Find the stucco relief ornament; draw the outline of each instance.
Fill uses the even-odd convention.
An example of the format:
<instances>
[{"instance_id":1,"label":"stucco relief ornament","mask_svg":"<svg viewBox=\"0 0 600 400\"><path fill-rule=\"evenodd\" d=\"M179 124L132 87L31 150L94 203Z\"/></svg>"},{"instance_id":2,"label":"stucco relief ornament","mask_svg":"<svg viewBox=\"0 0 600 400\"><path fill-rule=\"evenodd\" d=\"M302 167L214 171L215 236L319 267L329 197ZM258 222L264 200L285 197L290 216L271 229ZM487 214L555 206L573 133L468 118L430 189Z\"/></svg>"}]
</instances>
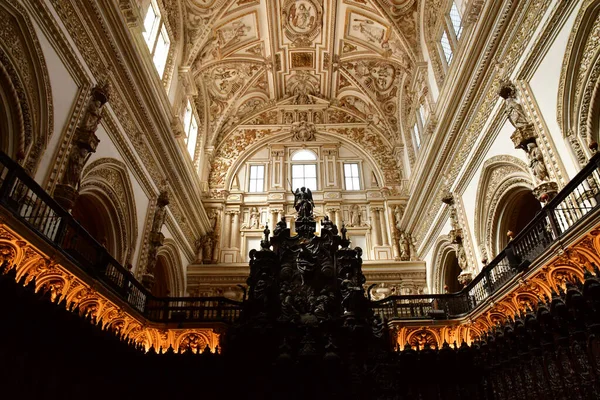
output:
<instances>
[{"instance_id":1,"label":"stucco relief ornament","mask_svg":"<svg viewBox=\"0 0 600 400\"><path fill-rule=\"evenodd\" d=\"M313 39L321 32L322 26L322 18L323 10L321 4L313 0L288 0L283 4L282 15L283 29L286 36L292 43L294 47L310 47Z\"/></svg>"},{"instance_id":2,"label":"stucco relief ornament","mask_svg":"<svg viewBox=\"0 0 600 400\"><path fill-rule=\"evenodd\" d=\"M292 141L312 141L316 140L316 135L315 137L316 129L313 123L302 121L301 122L293 124L291 129L292 137Z\"/></svg>"}]
</instances>

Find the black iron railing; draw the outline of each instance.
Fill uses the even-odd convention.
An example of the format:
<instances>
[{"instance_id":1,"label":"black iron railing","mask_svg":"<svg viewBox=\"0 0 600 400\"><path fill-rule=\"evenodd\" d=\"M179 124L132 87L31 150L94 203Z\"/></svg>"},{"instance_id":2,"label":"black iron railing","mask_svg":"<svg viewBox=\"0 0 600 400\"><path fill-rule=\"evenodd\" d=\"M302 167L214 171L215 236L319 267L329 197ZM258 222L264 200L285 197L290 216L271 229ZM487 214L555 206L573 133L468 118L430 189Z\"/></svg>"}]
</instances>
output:
<instances>
[{"instance_id":1,"label":"black iron railing","mask_svg":"<svg viewBox=\"0 0 600 400\"><path fill-rule=\"evenodd\" d=\"M115 294L151 321L160 322L233 322L241 313L241 303L229 299L212 297L156 298L139 283L132 274L112 257L68 212L63 209L15 162L0 151L0 204L40 236L68 257L86 273L103 284ZM446 319L464 316L496 293L548 248L552 243L566 234L583 219L596 209L600 201L600 155L596 155L559 194L542 209L538 214L481 272L473 281L460 292L449 294L394 296L371 303L374 311L390 320L397 319Z\"/></svg>"},{"instance_id":2,"label":"black iron railing","mask_svg":"<svg viewBox=\"0 0 600 400\"><path fill-rule=\"evenodd\" d=\"M66 256L87 274L102 284L148 319L157 322L230 322L237 318L241 309L240 303L223 298L156 298L147 289L142 286L132 274L110 255L108 251L99 243L66 211L47 193L15 162L5 154L0 151L0 204L31 229Z\"/></svg>"},{"instance_id":3,"label":"black iron railing","mask_svg":"<svg viewBox=\"0 0 600 400\"><path fill-rule=\"evenodd\" d=\"M518 274L525 269L557 240L563 237L581 221L600 205L600 154L596 154L590 161L535 217L464 289L458 293L410 296L392 296L373 303L374 311L389 319L446 319L464 316L484 302L492 295L496 293Z\"/></svg>"}]
</instances>

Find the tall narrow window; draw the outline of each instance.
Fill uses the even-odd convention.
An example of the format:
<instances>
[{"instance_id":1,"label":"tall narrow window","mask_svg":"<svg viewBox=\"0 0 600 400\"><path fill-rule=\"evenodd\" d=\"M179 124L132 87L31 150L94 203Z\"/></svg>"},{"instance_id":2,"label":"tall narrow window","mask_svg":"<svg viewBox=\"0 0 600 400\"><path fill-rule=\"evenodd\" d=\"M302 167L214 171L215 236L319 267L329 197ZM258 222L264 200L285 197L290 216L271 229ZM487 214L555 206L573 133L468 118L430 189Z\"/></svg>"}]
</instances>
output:
<instances>
[{"instance_id":1,"label":"tall narrow window","mask_svg":"<svg viewBox=\"0 0 600 400\"><path fill-rule=\"evenodd\" d=\"M446 62L446 65L450 65L451 62L458 46L458 42L461 36L463 27L462 24L462 20L456 3L452 0L450 8L445 17L445 22L440 40L440 46Z\"/></svg>"},{"instance_id":2,"label":"tall narrow window","mask_svg":"<svg viewBox=\"0 0 600 400\"><path fill-rule=\"evenodd\" d=\"M462 20L455 2L453 0L449 15L452 26L455 36L457 40L461 38L460 37L462 32Z\"/></svg>"},{"instance_id":3,"label":"tall narrow window","mask_svg":"<svg viewBox=\"0 0 600 400\"><path fill-rule=\"evenodd\" d=\"M453 51L448 37L446 31L442 32L441 44L446 61L448 65L450 64L453 56Z\"/></svg>"},{"instance_id":4,"label":"tall narrow window","mask_svg":"<svg viewBox=\"0 0 600 400\"><path fill-rule=\"evenodd\" d=\"M360 190L359 168L357 163L345 163L344 168L345 186L346 190Z\"/></svg>"},{"instance_id":5,"label":"tall narrow window","mask_svg":"<svg viewBox=\"0 0 600 400\"><path fill-rule=\"evenodd\" d=\"M264 165L251 165L250 167L249 192L264 192Z\"/></svg>"},{"instance_id":6,"label":"tall narrow window","mask_svg":"<svg viewBox=\"0 0 600 400\"><path fill-rule=\"evenodd\" d=\"M161 16L155 0L152 0L149 6L144 22L144 31L143 36L147 45L155 67L160 77L163 77L170 46L170 42L167 31Z\"/></svg>"},{"instance_id":7,"label":"tall narrow window","mask_svg":"<svg viewBox=\"0 0 600 400\"><path fill-rule=\"evenodd\" d=\"M292 182L292 186L294 189L304 187L310 188L312 190L317 190L317 174L316 163L313 162L317 160L316 154L314 152L307 150L300 150L293 155L292 158L293 163L291 168Z\"/></svg>"},{"instance_id":8,"label":"tall narrow window","mask_svg":"<svg viewBox=\"0 0 600 400\"><path fill-rule=\"evenodd\" d=\"M186 135L185 142L187 150L193 161L195 154L198 132L198 124L191 105L190 101L188 100L184 117L184 127Z\"/></svg>"},{"instance_id":9,"label":"tall narrow window","mask_svg":"<svg viewBox=\"0 0 600 400\"><path fill-rule=\"evenodd\" d=\"M421 139L419 129L416 123L413 128L413 131L415 143L417 148L420 148L421 144Z\"/></svg>"}]
</instances>

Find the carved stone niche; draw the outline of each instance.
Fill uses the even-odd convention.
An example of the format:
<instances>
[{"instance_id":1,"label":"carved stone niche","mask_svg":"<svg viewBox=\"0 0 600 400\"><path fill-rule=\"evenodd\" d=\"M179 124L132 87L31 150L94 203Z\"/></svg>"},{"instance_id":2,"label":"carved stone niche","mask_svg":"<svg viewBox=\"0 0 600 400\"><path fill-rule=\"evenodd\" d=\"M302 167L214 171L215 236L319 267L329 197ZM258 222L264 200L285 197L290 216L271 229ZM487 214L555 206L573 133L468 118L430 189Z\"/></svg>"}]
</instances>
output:
<instances>
[{"instance_id":1,"label":"carved stone niche","mask_svg":"<svg viewBox=\"0 0 600 400\"><path fill-rule=\"evenodd\" d=\"M536 134L533 125L528 125L523 127L517 128L514 132L510 137L516 149L520 148L521 149L526 150L529 143L535 143Z\"/></svg>"}]
</instances>

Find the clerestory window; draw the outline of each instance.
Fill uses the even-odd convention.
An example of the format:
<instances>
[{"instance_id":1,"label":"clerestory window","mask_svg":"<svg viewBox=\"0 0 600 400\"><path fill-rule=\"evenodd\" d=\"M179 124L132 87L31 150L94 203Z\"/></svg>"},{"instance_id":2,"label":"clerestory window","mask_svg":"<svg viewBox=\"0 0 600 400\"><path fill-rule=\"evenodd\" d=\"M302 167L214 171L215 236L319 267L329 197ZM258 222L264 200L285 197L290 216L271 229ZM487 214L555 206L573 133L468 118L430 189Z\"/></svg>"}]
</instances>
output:
<instances>
[{"instance_id":1,"label":"clerestory window","mask_svg":"<svg viewBox=\"0 0 600 400\"><path fill-rule=\"evenodd\" d=\"M184 128L186 136L185 141L186 147L190 156L194 161L197 140L198 132L198 124L191 105L190 101L188 99L187 103L184 118Z\"/></svg>"},{"instance_id":2,"label":"clerestory window","mask_svg":"<svg viewBox=\"0 0 600 400\"><path fill-rule=\"evenodd\" d=\"M451 63L456 52L463 28L462 23L462 19L456 3L452 1L449 12L446 14L440 39L440 49L447 66Z\"/></svg>"},{"instance_id":3,"label":"clerestory window","mask_svg":"<svg viewBox=\"0 0 600 400\"><path fill-rule=\"evenodd\" d=\"M344 163L344 167L345 187L346 190L361 190L360 184L359 171L359 167L358 163Z\"/></svg>"},{"instance_id":4,"label":"clerestory window","mask_svg":"<svg viewBox=\"0 0 600 400\"><path fill-rule=\"evenodd\" d=\"M166 27L161 17L160 12L155 0L152 0L150 4L144 20L144 29L143 36L147 45L155 67L161 79L163 77L170 47L170 41Z\"/></svg>"},{"instance_id":5,"label":"clerestory window","mask_svg":"<svg viewBox=\"0 0 600 400\"><path fill-rule=\"evenodd\" d=\"M250 165L249 182L249 191L254 193L259 192L264 192L264 181L265 169L264 165Z\"/></svg>"},{"instance_id":6,"label":"clerestory window","mask_svg":"<svg viewBox=\"0 0 600 400\"><path fill-rule=\"evenodd\" d=\"M317 190L317 167L316 163L317 157L315 153L309 150L299 150L293 154L292 159L291 173L292 177L292 186L294 189L304 187L309 188L312 190Z\"/></svg>"}]
</instances>

